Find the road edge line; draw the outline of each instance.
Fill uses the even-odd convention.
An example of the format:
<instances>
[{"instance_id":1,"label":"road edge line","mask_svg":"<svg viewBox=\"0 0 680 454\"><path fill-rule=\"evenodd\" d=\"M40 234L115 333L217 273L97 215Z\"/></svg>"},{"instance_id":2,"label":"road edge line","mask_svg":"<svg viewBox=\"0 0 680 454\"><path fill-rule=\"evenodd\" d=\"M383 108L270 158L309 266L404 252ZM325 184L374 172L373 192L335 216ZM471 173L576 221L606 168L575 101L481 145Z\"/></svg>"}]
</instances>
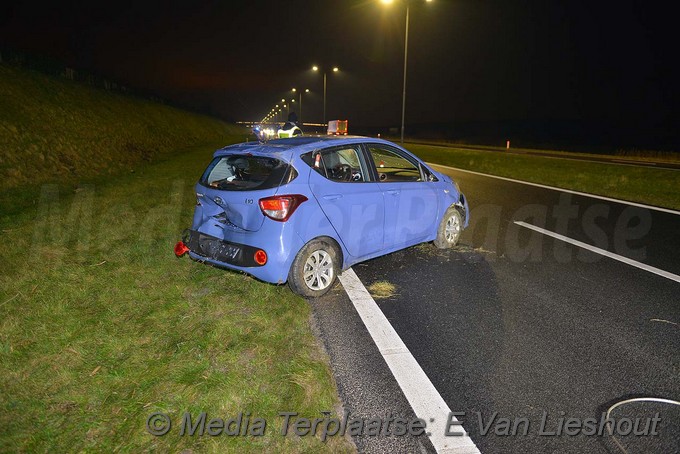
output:
<instances>
[{"instance_id":1,"label":"road edge line","mask_svg":"<svg viewBox=\"0 0 680 454\"><path fill-rule=\"evenodd\" d=\"M648 205L640 203L593 194L562 188L536 183L483 173L435 163L427 162L427 164L434 166L441 167L453 170L507 181L552 190L569 193L576 195L594 198L607 201L663 212L680 216L680 211L666 208Z\"/></svg>"},{"instance_id":2,"label":"road edge line","mask_svg":"<svg viewBox=\"0 0 680 454\"><path fill-rule=\"evenodd\" d=\"M514 221L515 224L574 245L618 261L666 278L680 283L680 276L669 272L634 260L582 242L565 236L521 221Z\"/></svg>"},{"instance_id":3,"label":"road edge line","mask_svg":"<svg viewBox=\"0 0 680 454\"><path fill-rule=\"evenodd\" d=\"M461 425L451 427L456 434L463 432L460 436L445 436L445 426L451 412L448 406L378 306L352 268L348 268L338 277L378 349L416 415L426 421L430 440L437 452L441 454L479 454L480 452ZM455 417L451 416L451 421L458 421ZM431 430L434 426L439 430Z\"/></svg>"}]
</instances>

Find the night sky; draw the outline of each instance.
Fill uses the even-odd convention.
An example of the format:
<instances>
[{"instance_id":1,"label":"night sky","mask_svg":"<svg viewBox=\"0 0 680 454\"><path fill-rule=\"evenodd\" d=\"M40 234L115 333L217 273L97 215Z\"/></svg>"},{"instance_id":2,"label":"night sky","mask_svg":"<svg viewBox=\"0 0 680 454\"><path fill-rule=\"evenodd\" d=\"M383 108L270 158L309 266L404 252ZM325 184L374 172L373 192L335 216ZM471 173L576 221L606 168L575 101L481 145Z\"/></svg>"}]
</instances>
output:
<instances>
[{"instance_id":1,"label":"night sky","mask_svg":"<svg viewBox=\"0 0 680 454\"><path fill-rule=\"evenodd\" d=\"M0 44L4 47L56 58L76 68L91 70L188 106L234 120L260 120L293 87L313 90L303 98L303 121L322 121L322 75L310 71L313 63L329 69L336 64L342 71L328 74L327 118L349 118L351 126L380 127L396 126L400 123L405 11L403 1L387 6L376 0L258 2L208 1L177 2L140 0L116 2L18 2L0 13ZM494 135L516 130L539 136L554 127L555 136L581 135L583 143L612 135L632 138L630 146L678 147L679 57L676 19L669 6L639 1L535 1L435 0L431 3L411 2L406 126L428 124L460 125L461 134Z\"/></svg>"}]
</instances>

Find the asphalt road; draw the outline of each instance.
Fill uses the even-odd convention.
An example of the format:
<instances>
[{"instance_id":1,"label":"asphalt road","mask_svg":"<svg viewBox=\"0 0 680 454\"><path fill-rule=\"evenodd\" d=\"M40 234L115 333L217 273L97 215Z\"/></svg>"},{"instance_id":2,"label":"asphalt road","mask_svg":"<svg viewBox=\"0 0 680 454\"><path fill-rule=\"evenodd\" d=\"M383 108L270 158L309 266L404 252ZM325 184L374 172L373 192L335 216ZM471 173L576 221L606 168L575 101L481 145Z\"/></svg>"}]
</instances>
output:
<instances>
[{"instance_id":1,"label":"asphalt road","mask_svg":"<svg viewBox=\"0 0 680 454\"><path fill-rule=\"evenodd\" d=\"M680 400L680 283L515 224L522 221L671 273L680 274L680 215L641 208L447 169L459 183L471 204L473 221L455 250L441 251L424 244L355 266L354 270L366 286L386 280L395 286L394 295L376 302L450 408L466 415L459 418L482 453L529 452L621 452L609 435L548 435L559 427L561 418L597 419L614 403L633 397L650 396ZM315 321L331 359L341 397L347 410L371 417L388 413L413 414L341 286L337 287L329 296L313 303ZM656 436L619 436L620 443L630 452L680 452L680 408L661 403L633 403L613 410L612 418L641 418L641 424L659 412ZM425 437L362 437L355 440L361 452L414 452L434 450ZM505 435L504 419L521 422L515 435ZM496 414L487 434L483 429Z\"/></svg>"}]
</instances>

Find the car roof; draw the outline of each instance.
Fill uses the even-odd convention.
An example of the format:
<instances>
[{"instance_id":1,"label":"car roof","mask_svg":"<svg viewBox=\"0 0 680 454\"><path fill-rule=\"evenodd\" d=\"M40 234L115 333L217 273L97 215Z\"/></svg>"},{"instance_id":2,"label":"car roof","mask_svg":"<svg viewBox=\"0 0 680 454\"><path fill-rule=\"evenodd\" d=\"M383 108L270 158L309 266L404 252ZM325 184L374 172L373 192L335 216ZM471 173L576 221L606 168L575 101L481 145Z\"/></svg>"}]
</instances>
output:
<instances>
[{"instance_id":1,"label":"car roof","mask_svg":"<svg viewBox=\"0 0 680 454\"><path fill-rule=\"evenodd\" d=\"M290 138L276 139L264 142L253 141L227 146L214 152L215 157L241 152L257 154L276 155L283 157L289 157L293 154L299 155L317 149L337 145L344 145L369 142L374 143L381 143L401 148L396 144L383 139L363 136L338 136L315 135L311 136L303 136Z\"/></svg>"}]
</instances>

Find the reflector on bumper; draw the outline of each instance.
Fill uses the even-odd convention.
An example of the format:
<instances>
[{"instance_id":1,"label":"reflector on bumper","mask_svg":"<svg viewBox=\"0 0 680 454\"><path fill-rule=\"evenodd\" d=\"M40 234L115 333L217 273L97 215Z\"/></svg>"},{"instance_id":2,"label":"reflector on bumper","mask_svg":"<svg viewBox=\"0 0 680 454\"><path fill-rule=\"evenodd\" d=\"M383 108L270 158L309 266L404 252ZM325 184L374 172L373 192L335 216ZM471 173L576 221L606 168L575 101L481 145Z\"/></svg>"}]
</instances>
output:
<instances>
[{"instance_id":1,"label":"reflector on bumper","mask_svg":"<svg viewBox=\"0 0 680 454\"><path fill-rule=\"evenodd\" d=\"M189 248L185 245L183 241L178 241L174 247L174 252L177 257L181 257L188 252L189 252Z\"/></svg>"}]
</instances>

